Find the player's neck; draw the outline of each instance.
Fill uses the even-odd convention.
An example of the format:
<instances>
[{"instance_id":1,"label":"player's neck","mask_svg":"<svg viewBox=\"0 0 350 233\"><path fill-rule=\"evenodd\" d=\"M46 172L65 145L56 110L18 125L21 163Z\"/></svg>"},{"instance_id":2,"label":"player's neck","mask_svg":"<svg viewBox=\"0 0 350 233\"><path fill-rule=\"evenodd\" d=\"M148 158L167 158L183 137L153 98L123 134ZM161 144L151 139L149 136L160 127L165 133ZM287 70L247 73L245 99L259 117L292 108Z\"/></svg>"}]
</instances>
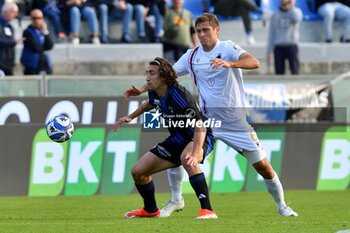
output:
<instances>
[{"instance_id":1,"label":"player's neck","mask_svg":"<svg viewBox=\"0 0 350 233\"><path fill-rule=\"evenodd\" d=\"M202 45L204 51L207 52L211 51L216 45L217 42L214 43L209 45L204 46Z\"/></svg>"},{"instance_id":2,"label":"player's neck","mask_svg":"<svg viewBox=\"0 0 350 233\"><path fill-rule=\"evenodd\" d=\"M158 90L154 90L158 95L160 97L164 97L167 93L168 87L167 85L163 85L158 88L156 89Z\"/></svg>"}]
</instances>

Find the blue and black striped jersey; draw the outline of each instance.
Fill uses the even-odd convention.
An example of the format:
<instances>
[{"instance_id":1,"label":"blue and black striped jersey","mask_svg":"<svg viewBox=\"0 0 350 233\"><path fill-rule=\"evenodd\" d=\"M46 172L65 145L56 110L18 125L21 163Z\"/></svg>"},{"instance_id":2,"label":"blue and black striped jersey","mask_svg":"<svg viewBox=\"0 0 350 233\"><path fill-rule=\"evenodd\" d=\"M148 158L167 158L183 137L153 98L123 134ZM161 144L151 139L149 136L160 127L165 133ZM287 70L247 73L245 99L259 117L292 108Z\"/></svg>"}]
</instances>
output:
<instances>
[{"instance_id":1,"label":"blue and black striped jersey","mask_svg":"<svg viewBox=\"0 0 350 233\"><path fill-rule=\"evenodd\" d=\"M187 142L192 140L194 136L194 127L186 123L200 120L205 121L206 117L200 112L197 104L191 94L182 86L178 84L175 84L168 87L167 95L160 97L155 91L151 90L148 93L149 99L149 103L157 110L161 113L164 120L164 124L170 133L171 135L171 139L175 142L180 143ZM211 128L207 128L207 134L212 134Z\"/></svg>"}]
</instances>

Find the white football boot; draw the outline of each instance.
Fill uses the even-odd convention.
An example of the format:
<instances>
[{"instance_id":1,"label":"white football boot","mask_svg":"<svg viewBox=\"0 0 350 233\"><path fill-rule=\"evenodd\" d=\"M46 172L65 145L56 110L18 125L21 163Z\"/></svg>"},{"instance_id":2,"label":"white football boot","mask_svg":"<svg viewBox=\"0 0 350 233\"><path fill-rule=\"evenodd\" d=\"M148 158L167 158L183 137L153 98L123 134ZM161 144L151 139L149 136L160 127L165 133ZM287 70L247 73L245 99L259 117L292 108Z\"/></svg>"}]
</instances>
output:
<instances>
[{"instance_id":1,"label":"white football boot","mask_svg":"<svg viewBox=\"0 0 350 233\"><path fill-rule=\"evenodd\" d=\"M299 215L289 207L287 206L282 206L278 211L281 216L287 216L296 217Z\"/></svg>"},{"instance_id":2,"label":"white football boot","mask_svg":"<svg viewBox=\"0 0 350 233\"><path fill-rule=\"evenodd\" d=\"M167 203L160 211L160 213L159 217L168 217L174 212L178 212L182 210L184 208L185 204L183 198L178 202L174 202L170 200Z\"/></svg>"}]
</instances>

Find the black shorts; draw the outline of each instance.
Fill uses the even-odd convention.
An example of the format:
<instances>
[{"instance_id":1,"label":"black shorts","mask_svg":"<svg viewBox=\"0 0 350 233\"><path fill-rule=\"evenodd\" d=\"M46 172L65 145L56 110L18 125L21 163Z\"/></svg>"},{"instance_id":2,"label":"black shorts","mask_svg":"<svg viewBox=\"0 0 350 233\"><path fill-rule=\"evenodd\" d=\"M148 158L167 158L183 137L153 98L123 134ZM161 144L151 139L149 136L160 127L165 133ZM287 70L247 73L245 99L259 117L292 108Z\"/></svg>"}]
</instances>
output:
<instances>
[{"instance_id":1,"label":"black shorts","mask_svg":"<svg viewBox=\"0 0 350 233\"><path fill-rule=\"evenodd\" d=\"M167 139L153 147L150 151L151 152L160 158L166 160L179 166L181 165L181 155L183 151L190 141L188 141L184 143L175 143L171 140L171 136L167 138ZM212 135L207 135L202 148L203 148L204 153L203 154L203 160L199 163L203 163L206 156L208 156L211 151L212 151L214 144L215 141Z\"/></svg>"}]
</instances>

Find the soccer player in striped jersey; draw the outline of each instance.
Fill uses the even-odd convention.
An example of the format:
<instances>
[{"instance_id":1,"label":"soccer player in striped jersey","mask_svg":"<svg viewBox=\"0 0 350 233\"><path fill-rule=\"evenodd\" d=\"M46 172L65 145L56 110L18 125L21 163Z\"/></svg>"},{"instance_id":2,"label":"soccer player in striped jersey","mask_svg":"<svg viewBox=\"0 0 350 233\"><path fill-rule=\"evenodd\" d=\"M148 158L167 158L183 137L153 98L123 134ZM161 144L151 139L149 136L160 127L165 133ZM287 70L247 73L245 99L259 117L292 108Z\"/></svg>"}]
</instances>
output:
<instances>
[{"instance_id":1,"label":"soccer player in striped jersey","mask_svg":"<svg viewBox=\"0 0 350 233\"><path fill-rule=\"evenodd\" d=\"M179 75L190 74L197 87L199 95L199 104L202 112L209 118L214 118L222 121L222 128L213 128L214 137L221 140L244 156L255 169L264 179L268 191L272 196L274 200L279 214L283 216L298 216L298 214L285 204L284 197L284 192L280 181L277 174L272 167L262 146L255 132L246 119L245 107L246 107L242 69L256 69L260 65L258 60L235 43L231 41L220 41L219 37L220 27L216 15L205 13L196 19L195 26L196 32L200 42L200 46L194 49L188 50L173 66L175 70ZM173 212L183 208L184 204L182 197L181 182L183 175L180 168L168 169L168 176L172 195L171 199L161 212L161 217L168 217ZM124 93L126 99L132 95L137 95L145 91L145 86L139 89L133 86Z\"/></svg>"},{"instance_id":2,"label":"soccer player in striped jersey","mask_svg":"<svg viewBox=\"0 0 350 233\"><path fill-rule=\"evenodd\" d=\"M170 136L155 146L138 160L137 164L133 167L131 172L137 189L144 201L144 207L140 209L128 212L123 216L127 218L144 217L159 217L160 211L156 203L154 191L154 184L151 175L166 169L182 165L188 173L190 182L196 194L201 206L197 219L210 219L218 217L211 206L208 189L204 174L197 163L203 163L204 159L213 149L214 141L211 128L205 128L204 123L207 119L201 114L195 101L189 92L176 81L177 75L169 62L162 58L157 58L150 62L146 74L146 79L149 90L148 93L149 99L131 114L120 118L113 127L116 132L122 123L127 123L144 112L154 109L157 110L152 119L162 116L167 125Z\"/></svg>"}]
</instances>

